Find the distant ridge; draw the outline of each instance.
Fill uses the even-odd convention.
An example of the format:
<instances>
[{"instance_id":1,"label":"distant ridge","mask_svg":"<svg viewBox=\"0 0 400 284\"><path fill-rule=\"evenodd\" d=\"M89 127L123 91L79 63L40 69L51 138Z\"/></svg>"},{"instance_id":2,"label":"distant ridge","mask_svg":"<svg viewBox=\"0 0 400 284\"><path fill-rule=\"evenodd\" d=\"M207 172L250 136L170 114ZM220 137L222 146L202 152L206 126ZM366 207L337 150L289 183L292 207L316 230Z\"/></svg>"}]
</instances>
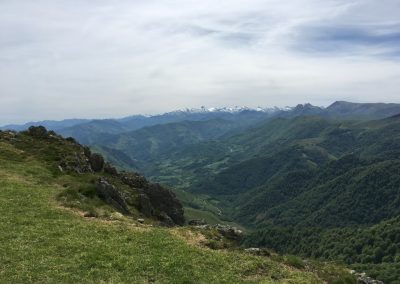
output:
<instances>
[{"instance_id":1,"label":"distant ridge","mask_svg":"<svg viewBox=\"0 0 400 284\"><path fill-rule=\"evenodd\" d=\"M348 119L358 119L367 120L378 119L392 116L400 113L400 104L390 103L355 103L343 101L337 101L327 107L324 115L331 118Z\"/></svg>"},{"instance_id":2,"label":"distant ridge","mask_svg":"<svg viewBox=\"0 0 400 284\"><path fill-rule=\"evenodd\" d=\"M342 101L337 101L326 107L315 106L309 103L299 104L294 107L260 107L252 108L245 106L221 107L210 107L190 108L182 109L155 115L134 115L116 119L67 119L59 121L48 120L36 122L30 122L23 124L13 124L0 127L0 131L9 129L19 131L25 130L31 126L43 125L48 129L56 131L63 135L72 136L84 142L88 142L83 138L87 133L96 134L106 133L115 134L136 130L145 127L161 124L180 122L185 120L192 121L203 121L213 119L219 119L234 120L244 116L248 116L259 119L274 117L318 116L332 119L345 120L374 120L389 117L400 114L400 104L390 103L357 103Z\"/></svg>"}]
</instances>

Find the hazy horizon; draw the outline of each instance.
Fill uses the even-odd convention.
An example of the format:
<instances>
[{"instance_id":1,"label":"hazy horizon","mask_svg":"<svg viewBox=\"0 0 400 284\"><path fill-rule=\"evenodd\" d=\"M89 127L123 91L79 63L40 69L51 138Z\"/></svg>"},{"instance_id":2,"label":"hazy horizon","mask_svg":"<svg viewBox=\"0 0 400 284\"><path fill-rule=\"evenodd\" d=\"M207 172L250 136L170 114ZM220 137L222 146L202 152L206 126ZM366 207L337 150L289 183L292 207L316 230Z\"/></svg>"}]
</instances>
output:
<instances>
[{"instance_id":1,"label":"hazy horizon","mask_svg":"<svg viewBox=\"0 0 400 284\"><path fill-rule=\"evenodd\" d=\"M374 1L340 0L301 0L289 3L273 0L232 1L220 3L214 1L172 0L164 2L149 0L130 1L82 0L61 1L41 0L37 1L5 0L0 2L0 98L1 104L0 125L46 120L61 120L67 118L110 118L141 114L158 114L185 108L237 106L257 107L290 106L308 102L314 105L327 106L335 101L400 103L399 89L400 85L400 2L395 0Z\"/></svg>"},{"instance_id":2,"label":"hazy horizon","mask_svg":"<svg viewBox=\"0 0 400 284\"><path fill-rule=\"evenodd\" d=\"M58 121L79 119L86 120L104 120L123 119L132 116L154 116L161 115L178 111L184 111L199 110L199 111L203 108L208 111L212 111L212 109L233 108L248 108L252 109L263 108L280 108L278 109L293 108L298 105L302 105L309 104L309 102L305 102L303 103L299 103L294 105L280 106L265 106L259 105L252 107L243 105L241 106L233 105L229 105L217 107L211 106L202 106L190 108L173 109L166 111L151 113L134 113L126 115L119 115L107 117L66 117L59 119L45 119L22 121L18 122L18 121L0 124L0 127L11 125L20 125L45 121ZM318 105L310 104L317 107L326 108L338 101L334 101L326 105ZM371 102L374 103L380 103L389 104L394 102ZM369 102L355 102L345 101L351 103L371 103Z\"/></svg>"}]
</instances>

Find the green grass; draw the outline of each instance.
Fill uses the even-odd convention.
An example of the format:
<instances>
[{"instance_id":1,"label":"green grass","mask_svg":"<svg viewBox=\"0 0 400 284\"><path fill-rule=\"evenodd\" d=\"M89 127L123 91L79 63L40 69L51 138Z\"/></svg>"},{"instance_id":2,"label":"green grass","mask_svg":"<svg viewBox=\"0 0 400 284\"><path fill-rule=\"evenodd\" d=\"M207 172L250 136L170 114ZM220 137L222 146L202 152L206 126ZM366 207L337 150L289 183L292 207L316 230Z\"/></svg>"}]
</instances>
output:
<instances>
[{"instance_id":1,"label":"green grass","mask_svg":"<svg viewBox=\"0 0 400 284\"><path fill-rule=\"evenodd\" d=\"M189 244L184 240L173 235L170 230L159 228L140 228L122 221L107 221L100 219L84 218L69 209L61 208L55 198L66 189L59 183L60 179L38 161L28 156L19 162L9 158L18 154L17 150L7 146L6 153L0 157L0 283L178 283L270 283L274 282L297 283L321 283L321 279L313 273L292 268L273 260L233 251L214 251Z\"/></svg>"}]
</instances>

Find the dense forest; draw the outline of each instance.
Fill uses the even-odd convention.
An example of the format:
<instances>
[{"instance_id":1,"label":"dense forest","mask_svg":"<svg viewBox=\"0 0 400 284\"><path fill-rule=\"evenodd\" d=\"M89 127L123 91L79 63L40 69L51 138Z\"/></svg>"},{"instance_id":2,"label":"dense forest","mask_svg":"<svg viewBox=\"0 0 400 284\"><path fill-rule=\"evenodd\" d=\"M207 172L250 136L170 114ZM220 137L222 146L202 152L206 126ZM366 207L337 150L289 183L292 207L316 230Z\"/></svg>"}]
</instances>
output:
<instances>
[{"instance_id":1,"label":"dense forest","mask_svg":"<svg viewBox=\"0 0 400 284\"><path fill-rule=\"evenodd\" d=\"M340 261L349 265L355 269L364 271L368 271L371 276L382 280L386 283L400 283L400 218L396 217L379 223L371 227L365 226L356 226L343 228L325 229L318 227L270 227L250 234L243 242L244 245L249 247L260 246L272 248L281 253L290 253L319 259Z\"/></svg>"}]
</instances>

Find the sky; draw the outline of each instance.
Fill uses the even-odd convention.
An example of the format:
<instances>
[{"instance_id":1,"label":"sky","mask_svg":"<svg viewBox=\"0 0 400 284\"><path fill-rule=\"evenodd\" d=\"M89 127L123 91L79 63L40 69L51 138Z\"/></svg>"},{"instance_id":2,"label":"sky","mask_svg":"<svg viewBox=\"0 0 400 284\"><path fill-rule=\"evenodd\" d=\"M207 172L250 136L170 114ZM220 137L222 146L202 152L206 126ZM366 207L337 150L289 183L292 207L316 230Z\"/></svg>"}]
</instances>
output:
<instances>
[{"instance_id":1,"label":"sky","mask_svg":"<svg viewBox=\"0 0 400 284\"><path fill-rule=\"evenodd\" d=\"M245 106L254 107L291 106L307 102L324 107L337 100L360 102L400 102L400 0L231 0L227 1L209 0L0 0L0 124L25 122L34 120L76 118L98 118L121 117L134 114L154 114L183 108L200 107Z\"/></svg>"}]
</instances>

